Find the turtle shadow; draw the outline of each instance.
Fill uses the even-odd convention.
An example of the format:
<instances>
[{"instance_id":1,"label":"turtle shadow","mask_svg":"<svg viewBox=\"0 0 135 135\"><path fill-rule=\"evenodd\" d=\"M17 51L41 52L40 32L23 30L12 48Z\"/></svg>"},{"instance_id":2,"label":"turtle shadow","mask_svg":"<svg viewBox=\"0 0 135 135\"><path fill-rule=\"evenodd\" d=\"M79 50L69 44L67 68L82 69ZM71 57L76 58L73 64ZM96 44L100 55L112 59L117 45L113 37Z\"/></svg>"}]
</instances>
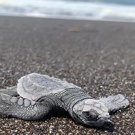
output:
<instances>
[{"instance_id":1,"label":"turtle shadow","mask_svg":"<svg viewBox=\"0 0 135 135\"><path fill-rule=\"evenodd\" d=\"M71 118L68 112L64 111L64 109L60 108L56 108L52 110L48 113L49 114L42 119L38 121L43 121L48 120L53 117L62 118Z\"/></svg>"}]
</instances>

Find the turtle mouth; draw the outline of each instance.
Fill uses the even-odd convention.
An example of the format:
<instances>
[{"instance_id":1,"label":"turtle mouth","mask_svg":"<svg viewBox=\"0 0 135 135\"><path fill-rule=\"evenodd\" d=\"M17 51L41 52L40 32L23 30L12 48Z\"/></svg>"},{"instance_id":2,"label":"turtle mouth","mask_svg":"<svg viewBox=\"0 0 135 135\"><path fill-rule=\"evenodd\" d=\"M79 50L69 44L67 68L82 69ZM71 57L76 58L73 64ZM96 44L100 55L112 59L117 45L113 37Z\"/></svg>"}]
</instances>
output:
<instances>
[{"instance_id":1,"label":"turtle mouth","mask_svg":"<svg viewBox=\"0 0 135 135\"><path fill-rule=\"evenodd\" d=\"M100 116L95 117L91 118L90 116L90 118L82 116L83 115L78 115L74 113L73 114L73 118L80 123L82 123L88 126L94 127L98 127L96 128L101 127L113 127L113 124L109 119L110 116L109 115L103 116L100 117Z\"/></svg>"},{"instance_id":2,"label":"turtle mouth","mask_svg":"<svg viewBox=\"0 0 135 135\"><path fill-rule=\"evenodd\" d=\"M113 123L107 118L109 117L103 117L99 118L95 121L86 121L85 123L90 126L101 127L109 127L113 126Z\"/></svg>"}]
</instances>

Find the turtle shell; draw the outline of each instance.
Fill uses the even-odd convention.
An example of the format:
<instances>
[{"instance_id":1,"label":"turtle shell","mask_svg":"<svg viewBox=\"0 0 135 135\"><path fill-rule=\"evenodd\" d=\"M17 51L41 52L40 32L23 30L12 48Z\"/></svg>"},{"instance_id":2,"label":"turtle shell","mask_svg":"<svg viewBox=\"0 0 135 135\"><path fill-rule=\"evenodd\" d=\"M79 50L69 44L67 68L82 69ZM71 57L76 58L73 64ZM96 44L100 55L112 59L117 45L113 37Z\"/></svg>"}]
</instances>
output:
<instances>
[{"instance_id":1,"label":"turtle shell","mask_svg":"<svg viewBox=\"0 0 135 135\"><path fill-rule=\"evenodd\" d=\"M36 73L32 73L30 74L29 74L20 78L18 81L17 87L17 91L19 95L30 100L36 100L42 97L43 96L55 93L58 93L64 91L65 89L72 88L81 88L71 83L69 83L66 81L61 80L57 78L51 77L47 75L43 75Z\"/></svg>"}]
</instances>

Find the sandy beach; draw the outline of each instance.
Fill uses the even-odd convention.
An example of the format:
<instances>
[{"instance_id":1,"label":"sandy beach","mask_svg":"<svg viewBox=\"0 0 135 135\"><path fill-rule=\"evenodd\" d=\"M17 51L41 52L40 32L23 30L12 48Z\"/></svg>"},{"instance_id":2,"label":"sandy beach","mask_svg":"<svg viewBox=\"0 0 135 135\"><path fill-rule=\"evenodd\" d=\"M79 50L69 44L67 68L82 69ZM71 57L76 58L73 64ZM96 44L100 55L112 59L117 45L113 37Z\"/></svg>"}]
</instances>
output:
<instances>
[{"instance_id":1,"label":"sandy beach","mask_svg":"<svg viewBox=\"0 0 135 135\"><path fill-rule=\"evenodd\" d=\"M135 24L133 23L89 21L73 20L47 19L18 17L5 17L0 16L0 88L5 88L8 86L13 86L17 84L17 80L22 76L29 73L35 72L57 77L68 81L80 86L92 96L96 98L120 93L125 95L129 99L130 103L129 108L118 111L113 115L112 114L111 119L114 123L114 130L111 131L86 127L75 122L66 114L59 114L46 120L30 122L13 118L0 117L0 135L135 135Z\"/></svg>"}]
</instances>

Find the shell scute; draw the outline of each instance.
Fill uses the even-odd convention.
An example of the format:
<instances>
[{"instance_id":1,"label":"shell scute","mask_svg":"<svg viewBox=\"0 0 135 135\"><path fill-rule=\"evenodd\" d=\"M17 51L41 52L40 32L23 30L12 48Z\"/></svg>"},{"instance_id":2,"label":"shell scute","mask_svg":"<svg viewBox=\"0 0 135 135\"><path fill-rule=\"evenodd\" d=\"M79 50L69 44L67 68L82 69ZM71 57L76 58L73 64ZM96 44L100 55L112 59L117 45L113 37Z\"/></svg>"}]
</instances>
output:
<instances>
[{"instance_id":1,"label":"shell scute","mask_svg":"<svg viewBox=\"0 0 135 135\"><path fill-rule=\"evenodd\" d=\"M47 75L42 75L37 73L33 73L25 76L24 76L18 80L17 89L18 94L23 97L26 98L28 98L30 100L36 100L42 97L43 96L53 93L57 93L69 88L81 88L71 83L69 83L65 81L63 81L57 78L51 77Z\"/></svg>"}]
</instances>

